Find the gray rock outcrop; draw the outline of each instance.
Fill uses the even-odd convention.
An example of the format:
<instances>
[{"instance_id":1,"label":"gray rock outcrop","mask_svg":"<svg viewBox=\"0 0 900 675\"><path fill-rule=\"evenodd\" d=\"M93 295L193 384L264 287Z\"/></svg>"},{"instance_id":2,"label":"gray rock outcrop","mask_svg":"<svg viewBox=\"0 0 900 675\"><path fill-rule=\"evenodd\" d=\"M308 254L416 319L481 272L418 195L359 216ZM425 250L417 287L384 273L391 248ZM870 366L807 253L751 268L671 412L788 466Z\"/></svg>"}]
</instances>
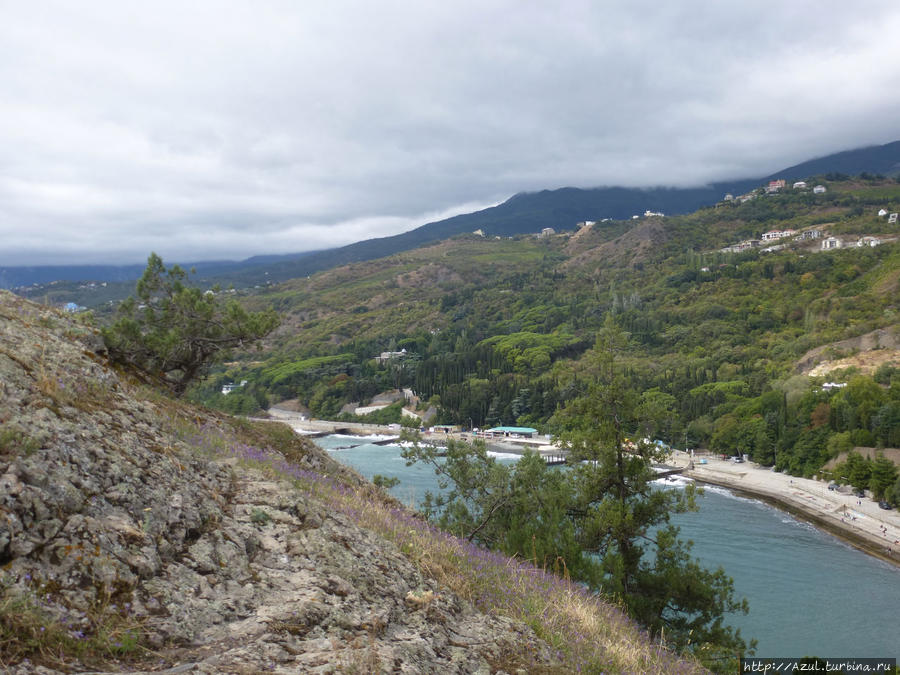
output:
<instances>
[{"instance_id":1,"label":"gray rock outcrop","mask_svg":"<svg viewBox=\"0 0 900 675\"><path fill-rule=\"evenodd\" d=\"M21 643L9 642L0 655L0 668L12 673L63 672L330 673L334 672L467 673L514 672L509 664L554 663L551 651L526 626L501 617L482 614L427 577L390 542L300 488L289 474L280 475L253 461L256 452L279 457L298 472L309 471L349 483L362 481L307 442L294 438L283 446L262 448L251 441L268 437L252 425L176 403L143 387L107 366L97 332L59 313L0 291L0 572L2 597L26 598L28 612L60 631L58 653L26 651ZM77 650L78 641L89 642L111 626L123 632L102 657ZM17 628L41 632L38 622ZM0 620L26 622L22 614Z\"/></svg>"}]
</instances>

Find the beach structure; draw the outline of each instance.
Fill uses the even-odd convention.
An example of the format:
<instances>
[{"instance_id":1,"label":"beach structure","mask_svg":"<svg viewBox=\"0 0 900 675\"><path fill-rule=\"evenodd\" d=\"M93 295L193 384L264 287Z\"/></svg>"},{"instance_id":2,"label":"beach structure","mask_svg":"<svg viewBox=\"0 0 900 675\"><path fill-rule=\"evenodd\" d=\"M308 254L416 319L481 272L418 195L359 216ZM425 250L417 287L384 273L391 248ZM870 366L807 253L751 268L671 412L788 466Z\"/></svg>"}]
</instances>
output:
<instances>
[{"instance_id":1,"label":"beach structure","mask_svg":"<svg viewBox=\"0 0 900 675\"><path fill-rule=\"evenodd\" d=\"M538 433L536 429L528 427L499 426L491 429L485 430L484 435L491 438L499 437L522 438L532 438Z\"/></svg>"}]
</instances>

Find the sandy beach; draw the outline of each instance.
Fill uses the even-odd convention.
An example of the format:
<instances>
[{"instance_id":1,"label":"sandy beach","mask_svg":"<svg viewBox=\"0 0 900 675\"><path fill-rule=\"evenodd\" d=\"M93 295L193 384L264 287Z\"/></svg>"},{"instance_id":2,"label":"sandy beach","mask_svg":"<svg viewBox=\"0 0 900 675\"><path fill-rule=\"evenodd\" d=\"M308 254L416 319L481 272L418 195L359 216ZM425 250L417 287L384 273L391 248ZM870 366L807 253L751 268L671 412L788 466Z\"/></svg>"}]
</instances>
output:
<instances>
[{"instance_id":1,"label":"sandy beach","mask_svg":"<svg viewBox=\"0 0 900 675\"><path fill-rule=\"evenodd\" d=\"M855 547L881 559L900 565L900 514L896 509L884 510L869 498L858 498L851 492L829 490L827 482L793 477L750 462L737 463L708 455L696 455L692 458L687 452L675 451L667 463L685 468L684 475L700 482L722 486L765 501L838 537ZM705 458L705 465L699 462Z\"/></svg>"}]
</instances>

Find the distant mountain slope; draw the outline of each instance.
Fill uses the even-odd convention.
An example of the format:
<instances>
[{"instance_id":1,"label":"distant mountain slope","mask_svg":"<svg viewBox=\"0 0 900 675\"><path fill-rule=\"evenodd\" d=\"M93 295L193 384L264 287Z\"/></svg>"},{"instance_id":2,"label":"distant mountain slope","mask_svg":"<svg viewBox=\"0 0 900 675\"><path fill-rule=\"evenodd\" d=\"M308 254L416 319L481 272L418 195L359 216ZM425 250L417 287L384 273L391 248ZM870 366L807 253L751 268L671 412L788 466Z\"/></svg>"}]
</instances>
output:
<instances>
[{"instance_id":1,"label":"distant mountain slope","mask_svg":"<svg viewBox=\"0 0 900 675\"><path fill-rule=\"evenodd\" d=\"M117 282L134 281L140 277L147 265L141 264L133 265L81 265L0 267L0 289L8 289L35 284L46 284L56 281L84 281ZM240 276L249 272L252 278L265 278L265 270L253 273L259 268L295 260L317 254L316 250L291 254L255 256L242 261L222 261L178 262L184 269L195 269L200 277L211 278Z\"/></svg>"},{"instance_id":2,"label":"distant mountain slope","mask_svg":"<svg viewBox=\"0 0 900 675\"><path fill-rule=\"evenodd\" d=\"M348 263L375 259L461 234L480 229L488 236L508 236L539 231L544 228L571 229L580 221L608 219L621 220L648 210L673 214L685 214L717 202L727 193L740 194L777 178L792 180L827 173L859 174L863 172L892 175L900 173L900 140L888 144L846 151L798 164L764 177L716 183L699 188L640 188L602 187L589 189L565 188L518 194L498 206L427 224L399 235L367 240L339 248L323 251L300 260L281 263L269 272L273 279L282 279L285 272L292 276L302 276Z\"/></svg>"},{"instance_id":3,"label":"distant mountain slope","mask_svg":"<svg viewBox=\"0 0 900 675\"><path fill-rule=\"evenodd\" d=\"M803 178L820 174L835 173L840 173L848 175L857 175L865 172L890 176L900 175L900 140L891 143L846 151L807 161L788 168L767 178L769 179L782 178L789 179Z\"/></svg>"},{"instance_id":4,"label":"distant mountain slope","mask_svg":"<svg viewBox=\"0 0 900 675\"><path fill-rule=\"evenodd\" d=\"M250 285L287 280L349 263L376 259L481 228L487 236L508 236L539 231L546 227L569 230L579 221L604 219L622 220L649 210L673 214L686 214L721 200L725 193L743 193L772 179L781 178L791 180L829 173L856 175L864 172L889 175L900 174L900 140L888 144L841 152L801 163L764 177L715 183L698 188L640 188L606 187L583 189L569 187L515 195L498 206L430 223L399 235L370 239L330 250L275 256L259 256L240 262L223 261L192 264L201 277L239 285ZM132 265L123 267L77 266L55 267L0 267L0 289L59 280L124 281L138 278L144 267Z\"/></svg>"}]
</instances>

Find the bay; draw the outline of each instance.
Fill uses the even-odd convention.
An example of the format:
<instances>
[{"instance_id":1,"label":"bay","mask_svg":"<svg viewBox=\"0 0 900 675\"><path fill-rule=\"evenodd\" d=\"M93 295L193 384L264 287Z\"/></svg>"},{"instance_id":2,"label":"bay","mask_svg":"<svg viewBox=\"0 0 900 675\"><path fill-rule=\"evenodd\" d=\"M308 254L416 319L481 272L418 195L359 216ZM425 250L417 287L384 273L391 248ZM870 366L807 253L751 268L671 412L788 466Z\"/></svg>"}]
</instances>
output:
<instances>
[{"instance_id":1,"label":"bay","mask_svg":"<svg viewBox=\"0 0 900 675\"><path fill-rule=\"evenodd\" d=\"M697 512L677 515L672 519L681 529L682 538L694 542L693 553L707 568L723 567L734 580L736 595L749 599L750 614L727 615L726 622L741 629L742 637L758 639L757 657L800 657L806 655L835 658L864 657L900 658L900 569L859 552L833 536L757 500L740 497L723 488L706 486ZM412 508L429 492L438 490L433 470L421 464L407 467L399 446L376 446L363 438L328 436L315 440L337 460L352 467L370 480L375 473L401 480L391 493ZM499 461L512 462L516 459L505 457Z\"/></svg>"}]
</instances>

